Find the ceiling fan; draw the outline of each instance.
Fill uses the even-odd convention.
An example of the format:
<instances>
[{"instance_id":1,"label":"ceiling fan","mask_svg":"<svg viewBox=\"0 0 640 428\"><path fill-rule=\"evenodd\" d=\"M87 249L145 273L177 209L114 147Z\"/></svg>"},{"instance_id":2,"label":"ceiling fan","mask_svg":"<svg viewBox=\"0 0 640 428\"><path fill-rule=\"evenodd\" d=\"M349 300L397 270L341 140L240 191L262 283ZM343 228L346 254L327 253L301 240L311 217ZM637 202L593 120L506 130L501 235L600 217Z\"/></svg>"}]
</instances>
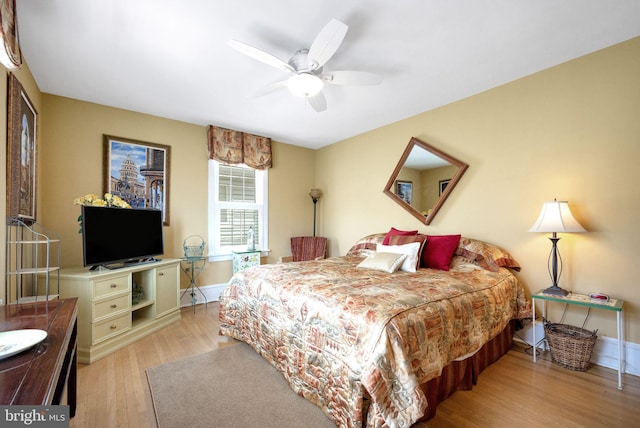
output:
<instances>
[{"instance_id":1,"label":"ceiling fan","mask_svg":"<svg viewBox=\"0 0 640 428\"><path fill-rule=\"evenodd\" d=\"M271 84L259 91L254 95L259 96L265 95L280 88L286 87L295 95L304 97L317 113L326 110L327 106L326 99L322 89L325 83L337 85L376 85L381 83L381 77L371 73L351 70L325 72L323 67L339 48L345 36L348 29L347 25L333 18L318 34L309 49L300 49L286 62L262 50L242 42L231 39L228 43L231 47L252 58L291 74L288 79Z\"/></svg>"}]
</instances>

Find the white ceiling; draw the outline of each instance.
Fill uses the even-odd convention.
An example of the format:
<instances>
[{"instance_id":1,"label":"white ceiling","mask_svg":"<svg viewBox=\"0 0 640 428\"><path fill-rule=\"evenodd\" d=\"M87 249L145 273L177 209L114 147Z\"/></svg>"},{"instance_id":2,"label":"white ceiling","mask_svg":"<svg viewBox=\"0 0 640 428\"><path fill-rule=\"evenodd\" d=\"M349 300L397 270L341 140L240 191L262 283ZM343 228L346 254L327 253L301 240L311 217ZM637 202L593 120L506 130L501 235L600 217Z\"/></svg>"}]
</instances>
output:
<instances>
[{"instance_id":1,"label":"white ceiling","mask_svg":"<svg viewBox=\"0 0 640 428\"><path fill-rule=\"evenodd\" d=\"M17 0L19 35L25 60L42 92L68 97L202 125L212 124L271 137L278 141L310 148L318 148L469 96L572 59L640 35L640 0L316 0L39 0ZM381 75L383 84L371 87L325 86L328 109L320 114L284 89L256 99L249 96L256 91L287 76L283 72L245 56L226 45L231 38L253 45L287 61L298 49L308 48L317 34L332 17L350 26L341 48L325 66L325 70L361 70Z\"/></svg>"}]
</instances>

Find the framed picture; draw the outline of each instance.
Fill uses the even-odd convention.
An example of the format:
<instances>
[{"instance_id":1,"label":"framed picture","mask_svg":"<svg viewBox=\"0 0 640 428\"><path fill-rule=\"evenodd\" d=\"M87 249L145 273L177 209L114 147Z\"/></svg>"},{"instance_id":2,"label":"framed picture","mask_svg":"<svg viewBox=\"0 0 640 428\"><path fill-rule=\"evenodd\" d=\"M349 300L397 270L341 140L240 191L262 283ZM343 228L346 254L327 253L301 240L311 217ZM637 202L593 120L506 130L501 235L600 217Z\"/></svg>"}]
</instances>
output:
<instances>
[{"instance_id":1,"label":"framed picture","mask_svg":"<svg viewBox=\"0 0 640 428\"><path fill-rule=\"evenodd\" d=\"M442 195L449 183L450 183L451 179L448 179L444 180L440 180L439 183L439 195Z\"/></svg>"},{"instance_id":2,"label":"framed picture","mask_svg":"<svg viewBox=\"0 0 640 428\"><path fill-rule=\"evenodd\" d=\"M158 209L163 211L163 225L169 225L169 196L170 146L163 145L108 135L104 135L104 192L116 195L130 204L133 209Z\"/></svg>"},{"instance_id":3,"label":"framed picture","mask_svg":"<svg viewBox=\"0 0 640 428\"><path fill-rule=\"evenodd\" d=\"M36 150L37 112L16 76L10 73L9 78L8 111L7 125L8 129L7 154L7 217L18 217L25 221L36 221Z\"/></svg>"},{"instance_id":4,"label":"framed picture","mask_svg":"<svg viewBox=\"0 0 640 428\"><path fill-rule=\"evenodd\" d=\"M411 205L412 203L412 195L413 185L411 181L405 181L397 180L395 184L396 191L396 195L405 202Z\"/></svg>"}]
</instances>

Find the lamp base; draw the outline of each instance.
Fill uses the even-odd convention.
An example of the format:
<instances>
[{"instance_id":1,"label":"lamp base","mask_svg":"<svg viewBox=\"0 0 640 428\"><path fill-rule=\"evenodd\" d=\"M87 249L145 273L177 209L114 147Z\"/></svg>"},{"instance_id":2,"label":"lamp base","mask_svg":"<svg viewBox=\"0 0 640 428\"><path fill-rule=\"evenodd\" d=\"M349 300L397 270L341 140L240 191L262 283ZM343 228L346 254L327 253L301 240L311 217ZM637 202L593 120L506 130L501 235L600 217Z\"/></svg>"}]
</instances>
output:
<instances>
[{"instance_id":1,"label":"lamp base","mask_svg":"<svg viewBox=\"0 0 640 428\"><path fill-rule=\"evenodd\" d=\"M544 292L542 293L554 295L565 296L569 294L569 291L563 289L557 286L552 286L542 291Z\"/></svg>"}]
</instances>

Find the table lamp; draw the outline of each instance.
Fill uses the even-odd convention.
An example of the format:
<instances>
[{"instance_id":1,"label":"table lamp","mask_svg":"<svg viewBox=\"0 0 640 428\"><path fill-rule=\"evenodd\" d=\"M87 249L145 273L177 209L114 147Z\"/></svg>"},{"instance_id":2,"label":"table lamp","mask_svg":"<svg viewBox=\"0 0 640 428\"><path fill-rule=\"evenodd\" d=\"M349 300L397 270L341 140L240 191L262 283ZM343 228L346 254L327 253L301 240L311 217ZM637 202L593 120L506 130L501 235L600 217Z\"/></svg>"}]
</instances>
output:
<instances>
[{"instance_id":1,"label":"table lamp","mask_svg":"<svg viewBox=\"0 0 640 428\"><path fill-rule=\"evenodd\" d=\"M533 232L552 233L552 237L548 238L552 241L552 247L548 262L549 271L552 281L552 285L543 291L544 293L563 296L566 296L569 292L563 289L558 286L558 281L562 271L562 260L558 251L557 244L560 238L556 234L562 232L587 232L573 216L571 212L567 201L559 201L555 200L551 202L545 202L538 218L528 232Z\"/></svg>"}]
</instances>

